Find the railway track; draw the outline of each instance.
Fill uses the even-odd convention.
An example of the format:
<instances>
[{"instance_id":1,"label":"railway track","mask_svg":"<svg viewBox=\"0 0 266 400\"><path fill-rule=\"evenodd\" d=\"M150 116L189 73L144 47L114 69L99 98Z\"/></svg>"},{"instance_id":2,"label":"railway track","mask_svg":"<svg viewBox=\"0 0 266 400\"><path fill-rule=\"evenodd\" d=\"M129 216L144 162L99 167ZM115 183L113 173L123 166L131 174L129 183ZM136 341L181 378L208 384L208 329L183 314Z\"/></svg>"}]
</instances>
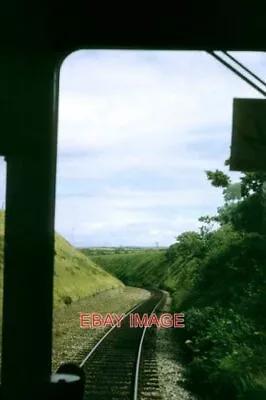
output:
<instances>
[{"instance_id":1,"label":"railway track","mask_svg":"<svg viewBox=\"0 0 266 400\"><path fill-rule=\"evenodd\" d=\"M137 306L124 316L120 328L114 327L108 331L86 356L80 365L84 371L86 379L84 400L144 400L148 398L156 400L162 399L159 389L155 356L155 327L149 328L142 327L134 328L130 327L130 314L136 312L142 317L144 313L150 314L156 311L165 298L162 292L155 292L149 299Z\"/></svg>"}]
</instances>

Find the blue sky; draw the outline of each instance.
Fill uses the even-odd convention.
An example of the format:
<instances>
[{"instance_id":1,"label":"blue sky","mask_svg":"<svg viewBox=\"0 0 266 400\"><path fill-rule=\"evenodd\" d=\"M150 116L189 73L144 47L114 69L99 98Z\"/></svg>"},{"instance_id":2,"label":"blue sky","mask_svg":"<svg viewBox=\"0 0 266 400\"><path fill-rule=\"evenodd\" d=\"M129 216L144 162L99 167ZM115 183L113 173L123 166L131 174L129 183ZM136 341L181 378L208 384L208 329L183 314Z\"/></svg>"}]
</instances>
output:
<instances>
[{"instance_id":1,"label":"blue sky","mask_svg":"<svg viewBox=\"0 0 266 400\"><path fill-rule=\"evenodd\" d=\"M154 246L156 241L165 246L174 242L177 235L184 231L198 229L198 217L207 214L213 214L222 201L221 191L212 187L206 180L204 170L220 168L227 171L223 164L229 153L232 124L232 102L234 97L261 98L260 94L207 54L200 52L77 51L66 58L61 68L60 85L59 128L56 215L56 230L76 246L117 245L135 245ZM263 53L231 53L262 77L266 78L266 59ZM0 162L1 184L0 200L2 204L5 178L3 164ZM232 179L236 180L239 174L231 173Z\"/></svg>"}]
</instances>

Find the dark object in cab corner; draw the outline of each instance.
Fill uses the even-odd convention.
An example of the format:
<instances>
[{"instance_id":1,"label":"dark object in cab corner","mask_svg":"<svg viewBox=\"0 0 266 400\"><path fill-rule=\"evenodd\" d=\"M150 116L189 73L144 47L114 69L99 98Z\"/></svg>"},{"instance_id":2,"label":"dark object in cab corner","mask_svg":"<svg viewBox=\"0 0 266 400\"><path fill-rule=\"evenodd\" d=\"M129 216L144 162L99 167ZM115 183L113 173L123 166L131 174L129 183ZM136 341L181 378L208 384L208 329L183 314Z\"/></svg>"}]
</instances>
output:
<instances>
[{"instance_id":1,"label":"dark object in cab corner","mask_svg":"<svg viewBox=\"0 0 266 400\"><path fill-rule=\"evenodd\" d=\"M52 390L52 400L83 400L85 383L85 375L83 369L75 364L71 363L67 363L60 366L56 373L52 374L51 378Z\"/></svg>"}]
</instances>

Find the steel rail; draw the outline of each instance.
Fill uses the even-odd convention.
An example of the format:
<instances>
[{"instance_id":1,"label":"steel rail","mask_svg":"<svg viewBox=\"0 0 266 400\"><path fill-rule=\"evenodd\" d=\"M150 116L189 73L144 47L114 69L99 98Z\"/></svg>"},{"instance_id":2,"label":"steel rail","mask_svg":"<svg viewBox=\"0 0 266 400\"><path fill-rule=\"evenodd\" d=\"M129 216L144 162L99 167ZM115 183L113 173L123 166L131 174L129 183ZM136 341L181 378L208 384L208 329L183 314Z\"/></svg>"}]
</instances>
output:
<instances>
[{"instance_id":1,"label":"steel rail","mask_svg":"<svg viewBox=\"0 0 266 400\"><path fill-rule=\"evenodd\" d=\"M117 326L118 322L114 324L114 326L107 331L104 335L96 344L87 355L80 364L79 366L82 368L87 361L95 351L98 347L103 341ZM140 302L142 303L139 303L126 313L123 317L119 322L123 321L127 316L142 305L143 305L144 302Z\"/></svg>"},{"instance_id":2,"label":"steel rail","mask_svg":"<svg viewBox=\"0 0 266 400\"><path fill-rule=\"evenodd\" d=\"M146 325L140 333L140 337L136 340L135 347L136 352L132 359L133 363L131 373L131 390L129 383L127 397L135 400L138 394L139 386L138 382L140 378L140 365L144 340L147 327ZM117 328L118 322L116 322L114 326L108 330L94 346L79 365L80 368L89 368L90 371L90 359L94 359L95 356L98 357L98 351L102 352L101 351L101 347L99 347L102 343L102 347L103 346L108 343L109 337L112 338L111 332L115 335L114 329ZM145 307L145 303L152 301L157 304L150 304L150 310L147 314L152 315L162 302L165 297L165 293L161 291L156 292L149 298L138 304L128 311L119 322L124 321L126 324L126 320L129 319L129 315L136 310ZM102 399L101 387L99 393L95 394L95 384L93 384L92 392L90 394L94 400L97 397ZM110 363L114 359L110 355ZM120 373L118 372L117 378L120 379ZM112 398L108 396L104 398ZM127 329L125 325L124 329ZM160 296L159 298L158 293Z\"/></svg>"},{"instance_id":3,"label":"steel rail","mask_svg":"<svg viewBox=\"0 0 266 400\"><path fill-rule=\"evenodd\" d=\"M147 328L147 326L145 326L143 331L139 346L137 360L136 365L135 378L134 385L133 400L138 400L139 379L140 371L140 365L142 352L143 344ZM162 297L156 305L152 311L151 313L152 315L155 311L157 309L164 299L165 295L163 293Z\"/></svg>"}]
</instances>

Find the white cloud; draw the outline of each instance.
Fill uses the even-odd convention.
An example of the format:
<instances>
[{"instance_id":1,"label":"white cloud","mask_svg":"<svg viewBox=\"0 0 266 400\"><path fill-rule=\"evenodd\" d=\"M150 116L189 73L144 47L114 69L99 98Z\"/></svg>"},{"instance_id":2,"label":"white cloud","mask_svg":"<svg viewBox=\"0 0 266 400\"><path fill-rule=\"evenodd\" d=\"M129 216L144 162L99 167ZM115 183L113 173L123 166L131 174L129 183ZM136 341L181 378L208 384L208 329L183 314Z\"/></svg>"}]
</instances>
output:
<instances>
[{"instance_id":1,"label":"white cloud","mask_svg":"<svg viewBox=\"0 0 266 400\"><path fill-rule=\"evenodd\" d=\"M185 230L195 229L199 225L197 219L203 211L212 214L221 202L221 191L213 188L206 182L204 170L209 169L223 168L224 159L228 157L231 134L233 97L261 98L261 95L208 55L200 52L178 52L80 51L69 56L62 65L60 86L58 186L74 196L63 196L57 189L56 229L70 238L74 229L77 240L86 242L112 242L112 234L116 241L123 244L123 240L145 244L156 240L170 244L176 235ZM266 55L257 53L233 54L265 79ZM140 187L136 188L130 179L131 170L139 177ZM148 190L143 188L150 172L153 176L154 182L147 181ZM102 188L90 189L95 182L101 182ZM4 172L0 177L0 186L4 188ZM171 189L164 184L167 179L172 182ZM235 179L239 174L233 173Z\"/></svg>"},{"instance_id":2,"label":"white cloud","mask_svg":"<svg viewBox=\"0 0 266 400\"><path fill-rule=\"evenodd\" d=\"M99 217L104 220L107 216L109 221L117 219L118 214L121 214L122 223L126 223L125 216L133 212L133 218L136 218L135 214L135 210L144 210L144 215L148 215L150 209L154 209L159 206L164 206L166 211L168 207L184 208L202 206L202 205L211 207L213 203L219 202L222 198L220 191L212 187L208 190L200 190L200 188L193 189L150 191L137 191L125 189L118 190L107 188L102 195L71 196L71 208L85 220L89 213L94 219L97 214L97 221ZM67 208L69 204L68 197L58 199L58 206Z\"/></svg>"},{"instance_id":3,"label":"white cloud","mask_svg":"<svg viewBox=\"0 0 266 400\"><path fill-rule=\"evenodd\" d=\"M58 179L71 178L82 179L97 178L107 178L118 172L124 171L129 168L141 168L147 171L151 171L160 175L163 174L170 176L174 174L176 175L179 170L184 170L188 173L192 171L210 169L215 168L220 165L222 167L223 161L212 159L214 160L208 160L192 158L181 149L174 154L162 152L152 153L152 151L148 151L145 153L142 148L139 154L132 154L129 150L129 154L117 154L116 150L107 154L102 154L96 157L78 157L66 160L62 160L58 167Z\"/></svg>"},{"instance_id":4,"label":"white cloud","mask_svg":"<svg viewBox=\"0 0 266 400\"><path fill-rule=\"evenodd\" d=\"M105 238L113 239L117 234L120 238L115 244L124 244L125 240L133 244L141 244L150 243L155 239L166 245L174 241L175 236L185 230L197 229L199 225L198 218L201 214L199 207L215 213L214 202L219 203L222 194L213 188L209 192L197 189L191 190L154 191L119 189L107 188L103 196L87 197L71 197L72 206L70 209L68 198L62 198L58 200L58 211L57 216L63 233L71 236L69 227L75 228L75 238L87 237L88 241ZM124 232L130 236L130 240L126 238ZM83 244L78 240L77 245ZM168 207L172 208L168 213ZM63 218L68 215L68 219Z\"/></svg>"},{"instance_id":5,"label":"white cloud","mask_svg":"<svg viewBox=\"0 0 266 400\"><path fill-rule=\"evenodd\" d=\"M105 56L101 64L88 57L83 60L83 67L77 77L77 90L63 90L63 82L66 86L71 73L67 68L63 75L62 92L59 117L62 127L59 131L64 137L62 144L62 149L102 149L111 148L118 151L120 147L124 149L125 143L133 150L139 148L140 142L142 148L167 149L169 143L176 144L186 143L195 129L221 125L227 123L229 136L231 123L232 107L232 99L237 93L237 97L262 97L245 83L228 71L209 56L203 53L186 54L182 61L182 55L172 54L171 58L177 70L168 71L164 61L165 56L161 53L158 57L160 68L156 64L147 62L140 57L130 57L129 53L125 53L123 57L117 57L115 52L113 58ZM93 80L93 87L86 87L86 83ZM78 127L78 135L74 126ZM128 61L133 58L133 63Z\"/></svg>"},{"instance_id":6,"label":"white cloud","mask_svg":"<svg viewBox=\"0 0 266 400\"><path fill-rule=\"evenodd\" d=\"M64 188L64 192L71 192L74 196L62 196L57 188L56 229L70 239L74 229L76 240L83 244L112 242L123 243L123 241L140 244L150 243L155 240L166 244L171 243L176 235L185 230L196 229L198 225L197 218L203 213L213 213L222 200L221 191L213 188L207 183L204 170L222 168L224 159L228 156L231 132L233 97L261 97L258 93L205 53L191 52L80 51L69 56L64 62L61 70L59 124L58 188ZM241 53L237 57L265 78L265 55ZM1 200L4 196L5 170L0 166ZM130 180L130 170L139 176L140 187L136 188ZM145 179L150 179L148 173L153 174L154 186L149 180L149 188L145 189ZM101 182L102 189L90 189L94 181ZM171 189L164 184L167 179L172 182ZM221 144L221 151L214 148L216 143ZM79 186L84 184L84 194Z\"/></svg>"}]
</instances>

